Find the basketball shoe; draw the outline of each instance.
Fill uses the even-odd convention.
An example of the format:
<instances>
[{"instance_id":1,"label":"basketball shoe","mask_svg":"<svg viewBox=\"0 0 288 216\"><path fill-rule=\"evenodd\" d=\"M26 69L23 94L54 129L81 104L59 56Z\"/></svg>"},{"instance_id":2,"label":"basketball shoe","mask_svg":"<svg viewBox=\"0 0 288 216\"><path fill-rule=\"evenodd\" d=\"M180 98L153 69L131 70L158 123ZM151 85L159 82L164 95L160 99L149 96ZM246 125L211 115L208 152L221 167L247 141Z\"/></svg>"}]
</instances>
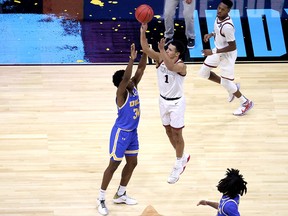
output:
<instances>
[{"instance_id":1,"label":"basketball shoe","mask_svg":"<svg viewBox=\"0 0 288 216\"><path fill-rule=\"evenodd\" d=\"M183 169L182 173L183 173L186 167L186 166L190 159L190 154L185 153L183 157L182 158L182 163Z\"/></svg>"},{"instance_id":2,"label":"basketball shoe","mask_svg":"<svg viewBox=\"0 0 288 216\"><path fill-rule=\"evenodd\" d=\"M105 200L98 200L100 199L97 200L98 204L98 208L97 206L98 212L102 215L108 215L108 213L109 213L105 203Z\"/></svg>"},{"instance_id":3,"label":"basketball shoe","mask_svg":"<svg viewBox=\"0 0 288 216\"><path fill-rule=\"evenodd\" d=\"M113 201L115 204L119 204L123 203L129 205L134 205L138 203L137 200L134 199L129 197L126 194L126 190L124 194L120 196L116 193L114 196Z\"/></svg>"},{"instance_id":4,"label":"basketball shoe","mask_svg":"<svg viewBox=\"0 0 288 216\"><path fill-rule=\"evenodd\" d=\"M195 39L189 38L188 37L187 44L187 48L194 48L195 46Z\"/></svg>"},{"instance_id":5,"label":"basketball shoe","mask_svg":"<svg viewBox=\"0 0 288 216\"><path fill-rule=\"evenodd\" d=\"M233 101L235 97L233 93L229 93L228 100L228 102L232 102ZM240 83L236 83L237 89L238 90L240 90Z\"/></svg>"},{"instance_id":6,"label":"basketball shoe","mask_svg":"<svg viewBox=\"0 0 288 216\"><path fill-rule=\"evenodd\" d=\"M167 181L169 184L173 184L177 182L179 180L180 176L184 171L186 167L186 166L190 159L190 155L188 154L184 154L184 155L181 159L181 164L177 163L177 160L176 162Z\"/></svg>"},{"instance_id":7,"label":"basketball shoe","mask_svg":"<svg viewBox=\"0 0 288 216\"><path fill-rule=\"evenodd\" d=\"M233 112L233 115L237 116L241 116L248 112L254 105L253 101L251 101L247 99L248 100L244 103L237 109Z\"/></svg>"}]
</instances>

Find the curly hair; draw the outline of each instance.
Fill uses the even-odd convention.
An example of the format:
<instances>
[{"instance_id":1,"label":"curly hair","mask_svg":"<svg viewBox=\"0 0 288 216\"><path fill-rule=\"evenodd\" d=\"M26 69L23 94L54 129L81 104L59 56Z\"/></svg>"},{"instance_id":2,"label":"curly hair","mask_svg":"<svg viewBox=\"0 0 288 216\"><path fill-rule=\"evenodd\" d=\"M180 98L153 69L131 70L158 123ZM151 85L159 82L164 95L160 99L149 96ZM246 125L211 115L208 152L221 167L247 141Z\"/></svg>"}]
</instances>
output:
<instances>
[{"instance_id":1,"label":"curly hair","mask_svg":"<svg viewBox=\"0 0 288 216\"><path fill-rule=\"evenodd\" d=\"M244 181L243 175L239 174L239 170L235 169L230 169L228 168L226 172L226 177L220 180L217 186L219 192L224 193L222 194L229 196L230 198L234 198L239 194L242 196L244 192L246 195L247 191L247 186L246 188L247 183L248 182Z\"/></svg>"},{"instance_id":2,"label":"curly hair","mask_svg":"<svg viewBox=\"0 0 288 216\"><path fill-rule=\"evenodd\" d=\"M115 72L112 78L113 80L113 84L118 88L120 83L122 80L123 76L125 72L125 70L119 70Z\"/></svg>"}]
</instances>

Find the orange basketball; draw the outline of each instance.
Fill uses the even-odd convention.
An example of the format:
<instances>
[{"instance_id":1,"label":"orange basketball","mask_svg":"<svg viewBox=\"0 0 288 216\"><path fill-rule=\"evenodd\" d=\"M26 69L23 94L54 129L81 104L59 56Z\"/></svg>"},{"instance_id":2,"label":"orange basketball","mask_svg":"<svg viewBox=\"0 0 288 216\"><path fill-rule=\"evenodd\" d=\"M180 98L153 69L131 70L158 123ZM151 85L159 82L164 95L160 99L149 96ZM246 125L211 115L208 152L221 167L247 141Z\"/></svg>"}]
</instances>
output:
<instances>
[{"instance_id":1,"label":"orange basketball","mask_svg":"<svg viewBox=\"0 0 288 216\"><path fill-rule=\"evenodd\" d=\"M141 23L149 23L152 19L154 15L154 11L153 10L150 6L146 4L143 4L139 6L136 9L135 14L135 18Z\"/></svg>"}]
</instances>

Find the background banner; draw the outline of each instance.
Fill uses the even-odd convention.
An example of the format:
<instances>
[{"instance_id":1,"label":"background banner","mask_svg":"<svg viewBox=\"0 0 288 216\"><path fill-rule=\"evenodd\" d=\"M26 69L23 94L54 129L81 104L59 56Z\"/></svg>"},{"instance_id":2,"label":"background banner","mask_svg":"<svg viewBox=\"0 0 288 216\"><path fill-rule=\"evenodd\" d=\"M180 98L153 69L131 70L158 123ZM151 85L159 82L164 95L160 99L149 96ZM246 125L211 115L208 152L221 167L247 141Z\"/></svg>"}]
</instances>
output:
<instances>
[{"instance_id":1,"label":"background banner","mask_svg":"<svg viewBox=\"0 0 288 216\"><path fill-rule=\"evenodd\" d=\"M157 43L164 34L163 14L164 0L121 0L117 1L85 0L0 0L0 34L2 41L0 45L0 51L1 55L0 64L60 64L121 63L126 62L130 45L133 41L139 51L141 48L139 42L139 29L141 24L136 21L134 14L137 7L142 4L148 4L153 8L155 16L149 24L147 35L150 44L157 50ZM238 51L237 61L253 62L257 61L266 62L288 62L287 50L288 46L288 1L282 0L234 0L234 5L230 13L236 29L236 40ZM202 0L197 0L194 14L196 37L196 45L194 49L187 49L184 61L189 62L201 62L205 59L201 54L201 50L213 46L212 38L208 44L202 42L203 35L213 31L213 24L215 19L217 7L220 1ZM175 38L185 41L185 26L182 10L182 4L180 4L175 15Z\"/></svg>"}]
</instances>

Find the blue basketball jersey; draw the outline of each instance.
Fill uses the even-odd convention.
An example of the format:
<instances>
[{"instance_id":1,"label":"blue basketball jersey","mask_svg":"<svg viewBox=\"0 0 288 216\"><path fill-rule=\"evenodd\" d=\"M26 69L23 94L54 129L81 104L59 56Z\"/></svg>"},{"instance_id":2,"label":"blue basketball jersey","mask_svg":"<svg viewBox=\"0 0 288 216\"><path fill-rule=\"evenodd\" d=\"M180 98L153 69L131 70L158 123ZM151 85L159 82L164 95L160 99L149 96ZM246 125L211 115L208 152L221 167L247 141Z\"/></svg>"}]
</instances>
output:
<instances>
[{"instance_id":1,"label":"blue basketball jersey","mask_svg":"<svg viewBox=\"0 0 288 216\"><path fill-rule=\"evenodd\" d=\"M128 91L128 95L126 100L122 107L118 107L117 105L118 111L118 116L115 123L115 126L124 130L133 130L137 128L139 123L140 115L140 104L138 92L135 86L131 94Z\"/></svg>"},{"instance_id":2,"label":"blue basketball jersey","mask_svg":"<svg viewBox=\"0 0 288 216\"><path fill-rule=\"evenodd\" d=\"M240 199L240 195L238 195L234 198L232 199L225 195L223 195L219 203L218 212L217 216L240 216L240 214L238 210L238 207Z\"/></svg>"}]
</instances>

